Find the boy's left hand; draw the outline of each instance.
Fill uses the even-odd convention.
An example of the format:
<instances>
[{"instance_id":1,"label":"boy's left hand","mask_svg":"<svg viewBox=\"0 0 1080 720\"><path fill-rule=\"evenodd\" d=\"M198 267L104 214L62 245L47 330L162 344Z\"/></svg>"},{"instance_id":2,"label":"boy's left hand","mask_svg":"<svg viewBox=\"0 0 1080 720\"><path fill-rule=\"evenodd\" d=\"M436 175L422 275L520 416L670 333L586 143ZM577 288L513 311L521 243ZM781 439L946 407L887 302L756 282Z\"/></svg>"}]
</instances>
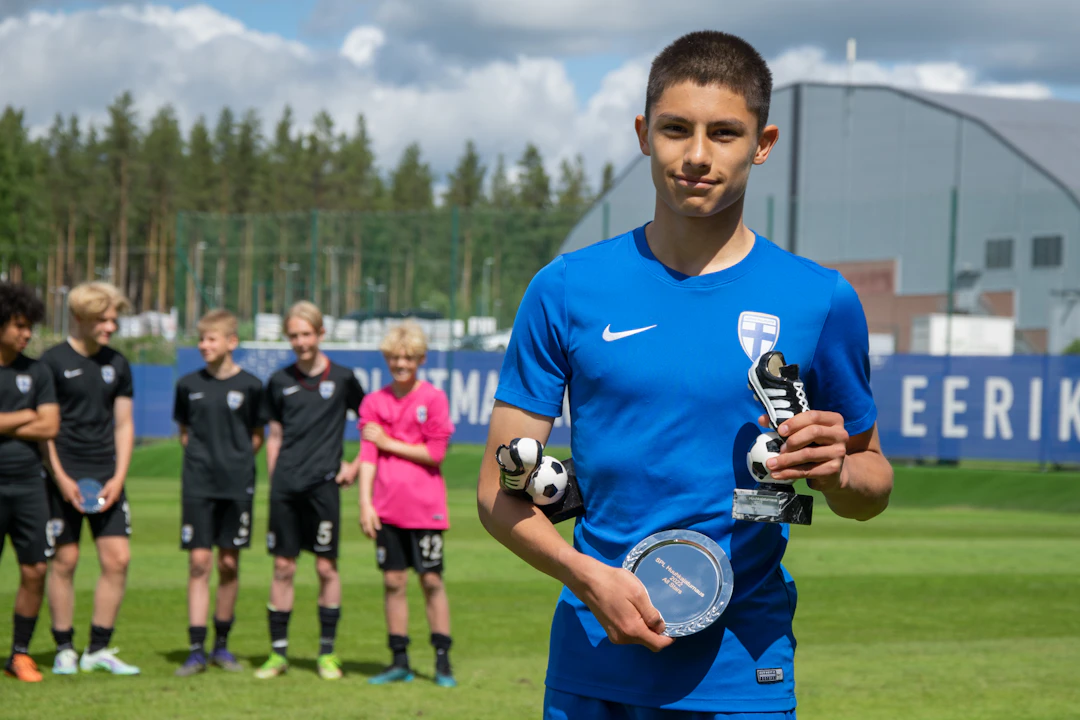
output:
<instances>
[{"instance_id":1,"label":"boy's left hand","mask_svg":"<svg viewBox=\"0 0 1080 720\"><path fill-rule=\"evenodd\" d=\"M99 512L107 510L115 504L123 491L125 478L117 476L115 476L103 484L102 490L99 496L104 501Z\"/></svg>"},{"instance_id":2,"label":"boy's left hand","mask_svg":"<svg viewBox=\"0 0 1080 720\"><path fill-rule=\"evenodd\" d=\"M839 413L813 410L797 414L781 423L778 431L784 442L779 455L766 463L774 479L789 481L805 478L812 489L828 492L842 487L842 473L847 451L848 434L844 427L844 419ZM763 414L757 421L764 427L769 427L768 416Z\"/></svg>"},{"instance_id":3,"label":"boy's left hand","mask_svg":"<svg viewBox=\"0 0 1080 720\"><path fill-rule=\"evenodd\" d=\"M357 474L357 468L353 463L346 461L342 461L339 471L335 478L335 482L342 487L348 487L352 485L356 478Z\"/></svg>"}]
</instances>

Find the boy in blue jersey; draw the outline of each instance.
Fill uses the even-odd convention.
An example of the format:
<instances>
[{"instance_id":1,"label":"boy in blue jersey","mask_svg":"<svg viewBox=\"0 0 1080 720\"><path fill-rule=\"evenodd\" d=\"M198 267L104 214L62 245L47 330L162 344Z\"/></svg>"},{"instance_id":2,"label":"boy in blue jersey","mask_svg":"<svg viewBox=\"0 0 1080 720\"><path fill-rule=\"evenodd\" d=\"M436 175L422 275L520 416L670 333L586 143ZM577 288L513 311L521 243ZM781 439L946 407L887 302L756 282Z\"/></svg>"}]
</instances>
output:
<instances>
[{"instance_id":1,"label":"boy in blue jersey","mask_svg":"<svg viewBox=\"0 0 1080 720\"><path fill-rule=\"evenodd\" d=\"M747 384L748 369L768 351L779 348L789 364L799 364L811 409L783 420L778 431L787 441L771 470L776 481L805 478L840 516L866 520L885 510L892 485L892 470L880 450L870 389L866 321L855 292L839 274L777 248L742 224L744 194L751 167L765 162L780 132L767 122L772 76L759 54L743 40L723 33L698 31L679 39L657 56L650 73L644 114L634 120L641 149L650 159L657 200L653 222L632 232L557 258L535 276L522 300L501 375L477 492L481 519L490 533L526 561L565 584L553 619L545 701L545 718L747 718L773 720L794 718L793 635L795 585L781 564L788 537L787 525L732 520L733 489L755 485L745 466L745 451L768 420ZM718 621L699 633L674 640L663 635L664 622L637 578L620 567L628 550L650 534L674 528L696 530L714 539L731 558L735 579L732 602ZM567 391L572 424L572 453L585 509L569 546L539 508L500 490L496 448L520 436L546 440Z\"/></svg>"}]
</instances>

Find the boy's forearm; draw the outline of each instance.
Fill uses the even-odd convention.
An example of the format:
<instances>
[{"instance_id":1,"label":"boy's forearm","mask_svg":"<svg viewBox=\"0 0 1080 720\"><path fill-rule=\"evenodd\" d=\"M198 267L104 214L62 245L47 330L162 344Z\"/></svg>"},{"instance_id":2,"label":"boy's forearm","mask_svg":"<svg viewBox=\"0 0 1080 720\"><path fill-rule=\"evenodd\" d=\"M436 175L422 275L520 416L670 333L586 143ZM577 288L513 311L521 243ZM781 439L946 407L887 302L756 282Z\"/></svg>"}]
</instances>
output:
<instances>
[{"instance_id":1,"label":"boy's forearm","mask_svg":"<svg viewBox=\"0 0 1080 720\"><path fill-rule=\"evenodd\" d=\"M416 463L431 466L436 466L439 464L434 460L425 444L410 444L390 438L388 438L384 452L399 456Z\"/></svg>"},{"instance_id":2,"label":"boy's forearm","mask_svg":"<svg viewBox=\"0 0 1080 720\"><path fill-rule=\"evenodd\" d=\"M486 453L478 485L478 511L482 525L497 540L530 565L573 589L577 586L590 559L577 551L565 540L543 512L528 500L514 497L499 490L499 472L493 460L493 453Z\"/></svg>"},{"instance_id":3,"label":"boy's forearm","mask_svg":"<svg viewBox=\"0 0 1080 720\"><path fill-rule=\"evenodd\" d=\"M116 456L116 469L114 477L125 480L129 469L134 447L134 423L130 419L115 426L114 433Z\"/></svg>"},{"instance_id":4,"label":"boy's forearm","mask_svg":"<svg viewBox=\"0 0 1080 720\"><path fill-rule=\"evenodd\" d=\"M869 520L884 511L888 505L893 483L893 471L890 463L881 453L873 450L850 454L845 458L842 473L843 482L840 488L824 493L826 500L833 512L844 518L860 520Z\"/></svg>"},{"instance_id":5,"label":"boy's forearm","mask_svg":"<svg viewBox=\"0 0 1080 720\"><path fill-rule=\"evenodd\" d=\"M42 460L51 477L56 481L70 478L64 470L60 462L54 441L50 439L40 444L42 451Z\"/></svg>"},{"instance_id":6,"label":"boy's forearm","mask_svg":"<svg viewBox=\"0 0 1080 720\"><path fill-rule=\"evenodd\" d=\"M267 463L268 477L272 479L279 453L281 444L279 440L272 436L266 440L265 450L266 448L266 459Z\"/></svg>"},{"instance_id":7,"label":"boy's forearm","mask_svg":"<svg viewBox=\"0 0 1080 720\"><path fill-rule=\"evenodd\" d=\"M373 491L374 481L376 474L376 465L368 462L359 462L359 478L358 483L359 489L358 498L358 502L360 506L370 505L373 501Z\"/></svg>"},{"instance_id":8,"label":"boy's forearm","mask_svg":"<svg viewBox=\"0 0 1080 720\"><path fill-rule=\"evenodd\" d=\"M44 414L37 414L34 420L16 429L14 433L14 437L24 440L35 442L40 442L50 440L56 437L59 427L59 417L55 406L52 411Z\"/></svg>"},{"instance_id":9,"label":"boy's forearm","mask_svg":"<svg viewBox=\"0 0 1080 720\"><path fill-rule=\"evenodd\" d=\"M30 408L11 412L0 413L0 434L14 436L17 430L22 427L33 422L38 419L38 413L33 409L28 409Z\"/></svg>"}]
</instances>

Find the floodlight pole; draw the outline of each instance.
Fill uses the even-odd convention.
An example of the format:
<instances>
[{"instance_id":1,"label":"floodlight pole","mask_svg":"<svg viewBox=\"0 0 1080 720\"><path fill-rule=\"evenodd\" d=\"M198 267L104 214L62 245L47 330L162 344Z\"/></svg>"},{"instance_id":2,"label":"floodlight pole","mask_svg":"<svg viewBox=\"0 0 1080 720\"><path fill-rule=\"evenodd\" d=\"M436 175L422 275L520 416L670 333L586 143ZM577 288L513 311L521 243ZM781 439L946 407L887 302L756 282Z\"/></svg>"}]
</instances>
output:
<instances>
[{"instance_id":1,"label":"floodlight pole","mask_svg":"<svg viewBox=\"0 0 1080 720\"><path fill-rule=\"evenodd\" d=\"M955 272L957 233L958 191L955 186L951 189L950 197L949 253L948 258L947 310L946 356L951 356L951 347L954 306Z\"/></svg>"}]
</instances>

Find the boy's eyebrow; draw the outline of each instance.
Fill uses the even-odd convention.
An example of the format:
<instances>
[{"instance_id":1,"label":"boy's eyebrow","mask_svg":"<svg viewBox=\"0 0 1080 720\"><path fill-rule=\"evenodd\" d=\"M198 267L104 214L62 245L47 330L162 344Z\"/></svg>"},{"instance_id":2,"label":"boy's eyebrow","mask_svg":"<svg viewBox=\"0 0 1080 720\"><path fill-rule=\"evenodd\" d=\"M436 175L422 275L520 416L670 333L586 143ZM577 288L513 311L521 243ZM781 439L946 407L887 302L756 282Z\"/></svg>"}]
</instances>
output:
<instances>
[{"instance_id":1,"label":"boy's eyebrow","mask_svg":"<svg viewBox=\"0 0 1080 720\"><path fill-rule=\"evenodd\" d=\"M736 118L723 118L725 119L713 120L707 124L711 127L722 127L745 131L747 126L744 122ZM692 121L674 113L662 113L657 116L657 120L662 121L679 123L687 125L691 125L696 124Z\"/></svg>"}]
</instances>

